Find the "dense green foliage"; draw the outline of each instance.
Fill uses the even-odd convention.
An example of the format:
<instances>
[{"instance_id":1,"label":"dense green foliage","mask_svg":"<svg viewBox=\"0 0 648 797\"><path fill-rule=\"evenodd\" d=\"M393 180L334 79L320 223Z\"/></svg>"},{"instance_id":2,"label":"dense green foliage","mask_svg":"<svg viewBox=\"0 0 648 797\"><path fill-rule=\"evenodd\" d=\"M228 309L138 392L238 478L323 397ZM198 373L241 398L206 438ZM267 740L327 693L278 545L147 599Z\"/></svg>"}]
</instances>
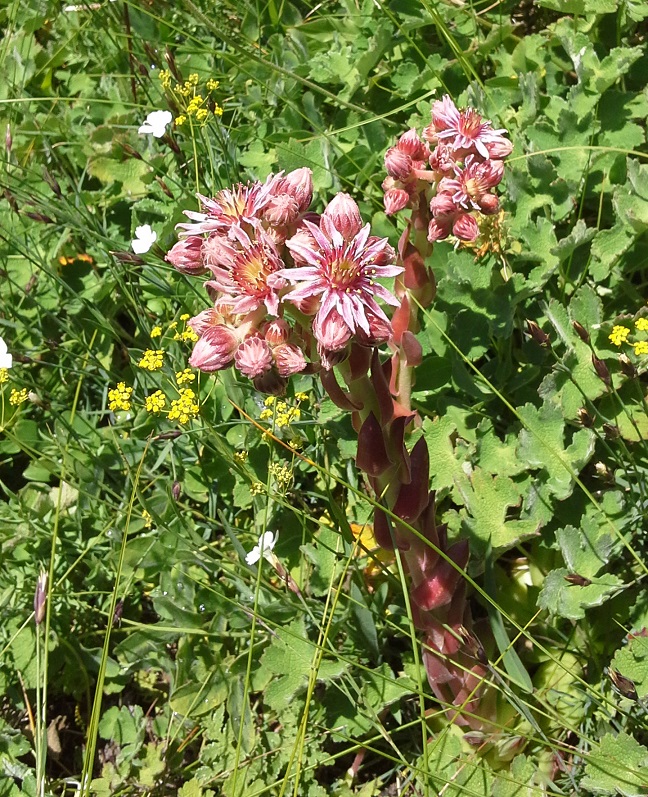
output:
<instances>
[{"instance_id":1,"label":"dense green foliage","mask_svg":"<svg viewBox=\"0 0 648 797\"><path fill-rule=\"evenodd\" d=\"M135 795L428 795L645 794L648 787L648 609L643 582L648 571L648 404L648 318L647 7L637 0L539 0L533 3L342 0L330 3L109 0L63 9L54 0L10 1L0 8L0 130L8 130L0 181L0 331L15 359L0 392L0 604L0 796L51 794ZM357 439L346 413L336 408L310 375L295 379L283 406L269 403L229 372L182 381L192 343L184 322L206 306L200 286L163 261L185 209L196 209L196 195L305 165L312 168L318 211L337 190L352 194L375 232L396 244L403 222L386 217L382 204L383 156L403 130L428 125L431 100L445 93L482 111L515 142L502 185L503 214L493 217L477 246L436 244L431 260L439 289L419 337L425 351L413 394L430 450L439 517L453 538L468 537L473 554L468 573L477 631L486 648L499 725L492 733L465 733L430 695L398 562L372 545L370 500L353 462ZM280 532L275 553L298 587L292 591L267 563L249 567L244 556L266 530ZM147 411L145 399L161 389L168 411L183 389L193 390L200 410L183 418ZM154 109L185 117L160 139L137 131ZM157 244L139 259L131 252L136 227L146 223L157 233ZM36 626L31 606L41 571L48 573L46 613ZM138 365L147 350L164 351L161 369ZM206 98L204 119L186 109L195 92Z\"/></svg>"}]
</instances>

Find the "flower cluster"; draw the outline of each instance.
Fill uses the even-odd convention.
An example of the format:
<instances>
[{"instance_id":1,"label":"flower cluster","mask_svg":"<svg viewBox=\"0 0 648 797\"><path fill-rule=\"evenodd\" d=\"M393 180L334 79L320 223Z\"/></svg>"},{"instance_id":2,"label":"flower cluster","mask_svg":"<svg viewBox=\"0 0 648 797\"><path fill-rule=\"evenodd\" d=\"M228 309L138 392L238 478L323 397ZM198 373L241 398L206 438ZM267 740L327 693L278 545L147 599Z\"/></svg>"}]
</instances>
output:
<instances>
[{"instance_id":1,"label":"flower cluster","mask_svg":"<svg viewBox=\"0 0 648 797\"><path fill-rule=\"evenodd\" d=\"M149 350L151 349L145 351L138 363L138 367L153 372L161 369L163 365L164 351L162 350Z\"/></svg>"},{"instance_id":2,"label":"flower cluster","mask_svg":"<svg viewBox=\"0 0 648 797\"><path fill-rule=\"evenodd\" d=\"M358 206L349 195L340 192L319 215L309 211L313 191L311 171L305 167L286 174L271 175L265 182L238 186L220 191L213 199L199 195L201 212L184 211L190 222L178 224L180 241L167 253L167 260L187 275L208 275L205 285L213 304L187 323L198 337L189 364L209 373L234 365L242 375L252 380L257 389L268 394L280 395L290 375L320 368L328 369L347 358L352 341L371 347L390 339L391 323L378 301L397 306L397 300L378 280L399 275L403 269L394 265L395 253L386 240L371 235L369 225L363 225Z\"/></svg>"},{"instance_id":3,"label":"flower cluster","mask_svg":"<svg viewBox=\"0 0 648 797\"><path fill-rule=\"evenodd\" d=\"M171 73L163 69L159 75L160 83L165 90L172 92L176 100L180 102L184 107L183 111L174 118L176 126L182 126L190 119L200 125L204 125L209 120L210 114L219 117L223 115L223 108L210 96L205 97L199 90L200 79L198 73L192 73L184 83L177 83L172 87ZM208 95L215 91L219 86L219 82L211 78L204 84Z\"/></svg>"},{"instance_id":4,"label":"flower cluster","mask_svg":"<svg viewBox=\"0 0 648 797\"><path fill-rule=\"evenodd\" d=\"M171 406L168 415L168 420L178 420L180 424L186 424L192 419L198 416L199 410L199 405L196 401L196 394L189 388L181 388L179 392L179 398L171 402Z\"/></svg>"},{"instance_id":5,"label":"flower cluster","mask_svg":"<svg viewBox=\"0 0 648 797\"><path fill-rule=\"evenodd\" d=\"M464 241L474 241L480 233L476 214L493 215L499 211L499 198L492 192L502 179L504 169L503 161L511 152L512 144L505 136L506 130L496 129L473 108L458 109L448 95L432 104L431 123L423 130L422 139L414 128L407 131L385 155L385 167L389 175L383 183L385 208L388 215L407 208L426 214L429 242L445 239L451 234Z\"/></svg>"},{"instance_id":6,"label":"flower cluster","mask_svg":"<svg viewBox=\"0 0 648 797\"><path fill-rule=\"evenodd\" d=\"M111 411L123 410L126 411L130 410L131 406L131 399L133 391L132 387L128 386L123 382L119 382L115 388L108 391L108 406Z\"/></svg>"},{"instance_id":7,"label":"flower cluster","mask_svg":"<svg viewBox=\"0 0 648 797\"><path fill-rule=\"evenodd\" d=\"M631 329L625 325L616 324L613 328L608 338L614 346L620 347L624 344L628 343L633 347L635 356L642 356L648 354L648 340L629 340L631 333ZM642 316L635 320L635 328L637 332L648 332L648 317Z\"/></svg>"}]
</instances>

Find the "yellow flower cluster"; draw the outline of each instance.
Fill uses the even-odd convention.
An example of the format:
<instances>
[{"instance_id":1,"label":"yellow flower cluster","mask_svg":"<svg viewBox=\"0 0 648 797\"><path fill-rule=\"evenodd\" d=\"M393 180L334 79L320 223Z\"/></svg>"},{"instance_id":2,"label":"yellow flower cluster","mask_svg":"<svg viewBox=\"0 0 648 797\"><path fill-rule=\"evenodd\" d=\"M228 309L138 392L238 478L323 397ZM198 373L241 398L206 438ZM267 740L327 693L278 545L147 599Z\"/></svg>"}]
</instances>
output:
<instances>
[{"instance_id":1,"label":"yellow flower cluster","mask_svg":"<svg viewBox=\"0 0 648 797\"><path fill-rule=\"evenodd\" d=\"M112 411L121 410L128 411L131 407L131 398L133 391L133 387L127 387L124 382L119 382L115 388L108 391L109 409Z\"/></svg>"},{"instance_id":2,"label":"yellow flower cluster","mask_svg":"<svg viewBox=\"0 0 648 797\"><path fill-rule=\"evenodd\" d=\"M184 84L176 84L173 90L176 95L187 100L184 110L174 119L176 126L183 126L190 118L202 126L206 123L210 115L210 109L214 116L221 117L224 109L214 100L205 97L197 90L200 81L198 73L192 73ZM210 78L206 83L205 87L208 93L215 91L219 86L219 82ZM160 79L165 90L170 87L170 76L167 77L168 73L160 73Z\"/></svg>"},{"instance_id":3,"label":"yellow flower cluster","mask_svg":"<svg viewBox=\"0 0 648 797\"><path fill-rule=\"evenodd\" d=\"M184 388L179 391L181 396L177 399L172 401L168 416L169 420L177 420L182 424L186 424L193 418L197 417L199 410L199 405L195 400L196 397L194 391L189 388Z\"/></svg>"},{"instance_id":4,"label":"yellow flower cluster","mask_svg":"<svg viewBox=\"0 0 648 797\"><path fill-rule=\"evenodd\" d=\"M161 70L158 76L159 81L164 89L169 89L171 85L171 73L167 70Z\"/></svg>"},{"instance_id":5,"label":"yellow flower cluster","mask_svg":"<svg viewBox=\"0 0 648 797\"><path fill-rule=\"evenodd\" d=\"M620 325L615 325L612 330L611 334L609 336L609 340L616 346L620 346L627 341L627 339L630 333L630 328Z\"/></svg>"},{"instance_id":6,"label":"yellow flower cluster","mask_svg":"<svg viewBox=\"0 0 648 797\"><path fill-rule=\"evenodd\" d=\"M4 383L8 382L9 378L8 369L6 368L0 368L0 384L4 384Z\"/></svg>"},{"instance_id":7,"label":"yellow flower cluster","mask_svg":"<svg viewBox=\"0 0 648 797\"><path fill-rule=\"evenodd\" d=\"M144 519L144 523L145 527L149 529L152 528L153 522L153 520L149 512L145 509L142 512L142 518Z\"/></svg>"},{"instance_id":8,"label":"yellow flower cluster","mask_svg":"<svg viewBox=\"0 0 648 797\"><path fill-rule=\"evenodd\" d=\"M629 338L631 331L629 327L622 325L615 325L612 330L609 339L614 345L619 347L626 343L632 346L636 356L642 356L648 354L648 341L631 341ZM648 332L648 317L642 316L635 320L635 329L639 332Z\"/></svg>"},{"instance_id":9,"label":"yellow flower cluster","mask_svg":"<svg viewBox=\"0 0 648 797\"><path fill-rule=\"evenodd\" d=\"M184 331L175 333L173 339L175 341L189 342L194 343L198 341L199 337L192 328L188 327Z\"/></svg>"},{"instance_id":10,"label":"yellow flower cluster","mask_svg":"<svg viewBox=\"0 0 648 797\"><path fill-rule=\"evenodd\" d=\"M196 380L196 375L192 372L190 368L185 368L184 370L176 372L176 380L178 384L183 384L192 382Z\"/></svg>"},{"instance_id":11,"label":"yellow flower cluster","mask_svg":"<svg viewBox=\"0 0 648 797\"><path fill-rule=\"evenodd\" d=\"M156 325L152 329L150 333L150 336L152 339L156 338L161 337L162 333L162 329L161 327Z\"/></svg>"},{"instance_id":12,"label":"yellow flower cluster","mask_svg":"<svg viewBox=\"0 0 648 797\"><path fill-rule=\"evenodd\" d=\"M138 367L150 371L156 371L162 368L164 355L164 350L146 350L143 355L138 364Z\"/></svg>"},{"instance_id":13,"label":"yellow flower cluster","mask_svg":"<svg viewBox=\"0 0 648 797\"><path fill-rule=\"evenodd\" d=\"M253 482L250 486L250 493L253 495L258 495L266 493L266 486L260 482L256 481L258 482Z\"/></svg>"},{"instance_id":14,"label":"yellow flower cluster","mask_svg":"<svg viewBox=\"0 0 648 797\"><path fill-rule=\"evenodd\" d=\"M272 396L268 396L264 402L266 408L260 414L260 420L270 420L274 418L274 423L275 427L281 429L289 427L295 421L299 421L301 417L301 410L297 407L291 407L284 401L277 401L276 397ZM306 394L298 394L298 396L303 396Z\"/></svg>"},{"instance_id":15,"label":"yellow flower cluster","mask_svg":"<svg viewBox=\"0 0 648 797\"><path fill-rule=\"evenodd\" d=\"M28 400L28 392L26 388L20 390L12 389L9 398L9 403L15 406L19 405Z\"/></svg>"},{"instance_id":16,"label":"yellow flower cluster","mask_svg":"<svg viewBox=\"0 0 648 797\"><path fill-rule=\"evenodd\" d=\"M147 412L155 414L161 413L164 409L166 405L166 397L160 389L145 397L145 408Z\"/></svg>"},{"instance_id":17,"label":"yellow flower cluster","mask_svg":"<svg viewBox=\"0 0 648 797\"><path fill-rule=\"evenodd\" d=\"M248 457L248 453L245 449L240 451L235 451L233 455L234 459L237 463L242 464L247 461Z\"/></svg>"},{"instance_id":18,"label":"yellow flower cluster","mask_svg":"<svg viewBox=\"0 0 648 797\"><path fill-rule=\"evenodd\" d=\"M276 463L272 463L269 467L269 471L273 476L278 486L281 490L285 490L292 484L293 478L293 471L289 466Z\"/></svg>"}]
</instances>

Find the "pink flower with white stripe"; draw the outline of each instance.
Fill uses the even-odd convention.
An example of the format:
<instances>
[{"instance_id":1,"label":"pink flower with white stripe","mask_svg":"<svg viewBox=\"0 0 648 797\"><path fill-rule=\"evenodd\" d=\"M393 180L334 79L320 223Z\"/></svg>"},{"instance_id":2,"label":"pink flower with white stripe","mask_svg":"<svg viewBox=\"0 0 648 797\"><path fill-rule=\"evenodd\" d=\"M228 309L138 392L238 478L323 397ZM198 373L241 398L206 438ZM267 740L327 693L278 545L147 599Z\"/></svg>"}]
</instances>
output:
<instances>
[{"instance_id":1,"label":"pink flower with white stripe","mask_svg":"<svg viewBox=\"0 0 648 797\"><path fill-rule=\"evenodd\" d=\"M206 263L214 277L204 285L232 298L232 313L245 314L257 309L264 303L269 313L276 316L278 312L279 298L278 291L286 285L286 281L277 275L284 264L280 257L274 242L261 228L257 228L255 238L251 239L239 226L233 225L230 231L230 241L220 238L217 254Z\"/></svg>"},{"instance_id":2,"label":"pink flower with white stripe","mask_svg":"<svg viewBox=\"0 0 648 797\"><path fill-rule=\"evenodd\" d=\"M449 95L445 95L442 100L434 102L432 108L432 123L423 131L424 138L431 143L443 142L456 152L461 151L465 157L472 153L486 160L491 158L489 147L500 153L499 157L506 157L513 147L503 135L508 131L504 129L493 129L491 121L486 120L472 107L459 111Z\"/></svg>"},{"instance_id":3,"label":"pink flower with white stripe","mask_svg":"<svg viewBox=\"0 0 648 797\"><path fill-rule=\"evenodd\" d=\"M398 300L385 288L376 282L376 278L393 277L403 272L403 267L391 265L395 256L386 239L370 238L370 228L368 224L351 238L346 239L325 214L322 219L322 229L307 221L303 222L313 239L312 244L302 236L288 240L286 245L306 266L279 271L278 275L298 286L286 295L285 299L298 305L313 297L318 297L320 301L314 329L321 329L330 313L335 309L352 334L359 330L371 335L367 311L389 323L387 316L377 303L375 298L379 298L388 304L398 306Z\"/></svg>"}]
</instances>

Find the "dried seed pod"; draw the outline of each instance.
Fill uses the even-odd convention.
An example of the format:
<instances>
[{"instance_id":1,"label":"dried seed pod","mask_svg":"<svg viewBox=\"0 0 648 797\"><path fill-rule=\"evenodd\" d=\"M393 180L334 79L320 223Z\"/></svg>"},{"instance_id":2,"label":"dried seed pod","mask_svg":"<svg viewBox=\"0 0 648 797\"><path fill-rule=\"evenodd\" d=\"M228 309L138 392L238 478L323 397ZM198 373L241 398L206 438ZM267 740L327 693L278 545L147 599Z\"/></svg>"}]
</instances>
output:
<instances>
[{"instance_id":1,"label":"dried seed pod","mask_svg":"<svg viewBox=\"0 0 648 797\"><path fill-rule=\"evenodd\" d=\"M602 427L606 437L609 440L614 440L618 439L620 435L620 431L618 427L614 425L608 423L604 423Z\"/></svg>"},{"instance_id":2,"label":"dried seed pod","mask_svg":"<svg viewBox=\"0 0 648 797\"><path fill-rule=\"evenodd\" d=\"M542 347L547 348L550 346L550 338L539 326L535 321L527 319L527 324L528 332L535 342Z\"/></svg>"},{"instance_id":3,"label":"dried seed pod","mask_svg":"<svg viewBox=\"0 0 648 797\"><path fill-rule=\"evenodd\" d=\"M612 385L610 372L605 362L594 354L592 354L592 363L595 370L600 379L605 383L608 388Z\"/></svg>"},{"instance_id":4,"label":"dried seed pod","mask_svg":"<svg viewBox=\"0 0 648 797\"><path fill-rule=\"evenodd\" d=\"M619 354L619 360L620 364L622 373L627 377L632 379L637 377L637 370L626 354Z\"/></svg>"},{"instance_id":5,"label":"dried seed pod","mask_svg":"<svg viewBox=\"0 0 648 797\"><path fill-rule=\"evenodd\" d=\"M568 583L582 587L585 587L591 585L592 581L589 579L576 573L571 573L564 577L564 578Z\"/></svg>"},{"instance_id":6,"label":"dried seed pod","mask_svg":"<svg viewBox=\"0 0 648 797\"><path fill-rule=\"evenodd\" d=\"M572 325L574 329L580 338L583 342L589 345L591 341L589 332L577 321L573 321Z\"/></svg>"},{"instance_id":7,"label":"dried seed pod","mask_svg":"<svg viewBox=\"0 0 648 797\"><path fill-rule=\"evenodd\" d=\"M34 614L36 627L41 624L45 617L47 599L48 573L41 569L37 582L34 598Z\"/></svg>"},{"instance_id":8,"label":"dried seed pod","mask_svg":"<svg viewBox=\"0 0 648 797\"><path fill-rule=\"evenodd\" d=\"M634 682L629 678L623 675L617 670L608 669L608 675L614 686L624 697L636 701L638 700L638 696Z\"/></svg>"},{"instance_id":9,"label":"dried seed pod","mask_svg":"<svg viewBox=\"0 0 648 797\"><path fill-rule=\"evenodd\" d=\"M460 625L457 630L459 638L460 638L467 652L484 666L488 666L488 659L481 641L470 631L465 626Z\"/></svg>"},{"instance_id":10,"label":"dried seed pod","mask_svg":"<svg viewBox=\"0 0 648 797\"><path fill-rule=\"evenodd\" d=\"M582 426L586 428L592 428L594 421L594 419L590 413L584 408L580 408L577 413L578 419Z\"/></svg>"},{"instance_id":11,"label":"dried seed pod","mask_svg":"<svg viewBox=\"0 0 648 797\"><path fill-rule=\"evenodd\" d=\"M45 181L57 197L60 198L62 197L62 192L59 184L57 181L46 168L43 168L43 177Z\"/></svg>"}]
</instances>

